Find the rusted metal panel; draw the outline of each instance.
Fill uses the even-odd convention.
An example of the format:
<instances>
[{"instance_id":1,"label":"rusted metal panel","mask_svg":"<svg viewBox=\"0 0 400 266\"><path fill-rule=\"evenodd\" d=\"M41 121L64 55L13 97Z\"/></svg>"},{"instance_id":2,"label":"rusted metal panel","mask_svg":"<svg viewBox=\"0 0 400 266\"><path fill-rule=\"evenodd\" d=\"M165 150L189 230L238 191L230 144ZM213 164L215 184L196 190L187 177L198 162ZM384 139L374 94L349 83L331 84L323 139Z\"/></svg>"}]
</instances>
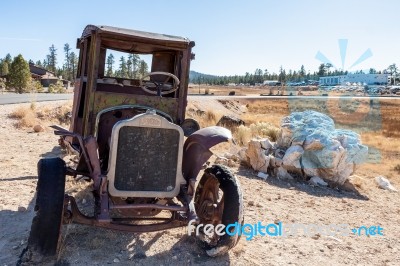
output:
<instances>
[{"instance_id":1,"label":"rusted metal panel","mask_svg":"<svg viewBox=\"0 0 400 266\"><path fill-rule=\"evenodd\" d=\"M198 130L188 137L184 144L182 168L183 175L186 180L195 179L200 171L204 163L211 157L212 153L209 149L214 146L222 142L225 142L233 138L231 133L228 129L221 127L217 126L213 126Z\"/></svg>"},{"instance_id":2,"label":"rusted metal panel","mask_svg":"<svg viewBox=\"0 0 400 266\"><path fill-rule=\"evenodd\" d=\"M179 95L179 105L178 114L180 119L179 123L182 123L185 118L186 109L187 103L187 97L188 89L187 91L189 80L189 69L191 58L191 49L194 45L194 42L191 42L190 45L189 49L184 52L180 63L181 65L181 76L180 74L181 79Z\"/></svg>"},{"instance_id":3,"label":"rusted metal panel","mask_svg":"<svg viewBox=\"0 0 400 266\"><path fill-rule=\"evenodd\" d=\"M64 206L68 206L68 202L71 206L71 211L67 212L69 214L64 216L64 223L74 223L90 225L105 228L116 230L132 232L151 232L169 229L188 225L187 224L187 219L179 215L176 211L186 210L186 208L181 207L169 206L165 206L165 210L172 212L171 218L165 218L153 217L145 218L141 219L137 218L134 220L152 221L152 224L132 224L124 223L124 219L113 219L113 221L102 221L93 217L89 217L80 212L78 207L74 198L70 196L66 196L64 203ZM156 204L148 204L144 205L138 205L138 208L151 208L152 206L156 208L161 208ZM117 206L117 208L121 208L123 206Z\"/></svg>"},{"instance_id":4,"label":"rusted metal panel","mask_svg":"<svg viewBox=\"0 0 400 266\"><path fill-rule=\"evenodd\" d=\"M98 35L93 32L91 36L91 42L89 50L89 57L87 77L87 83L85 107L84 116L83 120L84 130L84 136L88 136L92 132L93 126L91 119L93 117L93 113L92 108L95 103L94 96L94 92L97 86L97 73L98 65L97 67L98 62L100 47L100 40Z\"/></svg>"},{"instance_id":5,"label":"rusted metal panel","mask_svg":"<svg viewBox=\"0 0 400 266\"><path fill-rule=\"evenodd\" d=\"M138 95L120 94L109 92L102 92L96 91L93 98L94 102L92 110L93 110L93 118L102 110L111 107L120 105L135 104L142 105L154 108L164 112L168 114L176 121L178 118L177 105L178 107L178 99L174 98L163 98L152 96ZM95 122L94 118L91 122L91 127L94 131ZM94 135L94 132L88 132L88 134Z\"/></svg>"},{"instance_id":6,"label":"rusted metal panel","mask_svg":"<svg viewBox=\"0 0 400 266\"><path fill-rule=\"evenodd\" d=\"M83 89L83 84L85 81L85 72L87 60L86 56L88 47L88 39L84 39L80 46L80 55L78 65L78 71L77 75L78 77L75 82L74 93L74 102L72 112L72 119L71 123L70 130L78 134L83 135L83 127L82 116L79 116L79 110L84 108L84 106L81 106L81 98L85 99L85 95L86 93ZM82 112L83 115L83 109Z\"/></svg>"},{"instance_id":7,"label":"rusted metal panel","mask_svg":"<svg viewBox=\"0 0 400 266\"><path fill-rule=\"evenodd\" d=\"M156 40L161 41L188 45L190 41L186 38L182 37L163 34L153 33L135 30L116 27L106 26L102 26L88 25L84 30L82 34L82 39L90 35L92 31L96 31L97 33L104 34L108 33L114 36L127 37L139 39L142 39L147 42L151 42Z\"/></svg>"}]
</instances>

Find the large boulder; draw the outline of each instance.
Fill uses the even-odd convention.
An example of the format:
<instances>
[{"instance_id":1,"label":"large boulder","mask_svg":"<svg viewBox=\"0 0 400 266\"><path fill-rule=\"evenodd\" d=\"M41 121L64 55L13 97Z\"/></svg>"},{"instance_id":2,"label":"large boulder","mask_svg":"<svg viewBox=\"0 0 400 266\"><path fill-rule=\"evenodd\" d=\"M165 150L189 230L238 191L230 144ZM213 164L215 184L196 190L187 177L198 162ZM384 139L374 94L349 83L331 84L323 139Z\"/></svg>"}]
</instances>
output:
<instances>
[{"instance_id":1,"label":"large boulder","mask_svg":"<svg viewBox=\"0 0 400 266\"><path fill-rule=\"evenodd\" d=\"M311 177L317 176L322 178L331 183L342 185L355 170L355 165L362 163L366 160L368 153L368 146L362 145L359 134L349 130L336 130L334 122L329 116L313 111L306 111L302 112L295 112L282 119L281 126L281 133L277 141L278 146L287 150L283 159L283 167L289 170L294 168L301 170L306 176Z\"/></svg>"}]
</instances>

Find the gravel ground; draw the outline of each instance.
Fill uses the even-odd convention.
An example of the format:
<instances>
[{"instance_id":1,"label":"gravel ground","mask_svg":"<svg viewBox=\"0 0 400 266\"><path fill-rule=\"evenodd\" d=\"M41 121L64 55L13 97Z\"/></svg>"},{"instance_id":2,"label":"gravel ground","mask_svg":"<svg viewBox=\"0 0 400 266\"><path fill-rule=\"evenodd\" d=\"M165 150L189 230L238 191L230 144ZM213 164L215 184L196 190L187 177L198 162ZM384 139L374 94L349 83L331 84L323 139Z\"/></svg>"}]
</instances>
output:
<instances>
[{"instance_id":1,"label":"gravel ground","mask_svg":"<svg viewBox=\"0 0 400 266\"><path fill-rule=\"evenodd\" d=\"M348 224L352 228L379 225L384 229L384 236L356 236L352 234L348 236L326 236L322 234L302 235L285 237L255 236L251 241L242 237L238 245L226 255L216 258L209 258L197 244L194 238L187 236L186 228L182 228L160 232L136 234L118 232L79 225L69 225L64 228L65 234L59 259L60 265L106 265L110 264L163 265L288 265L400 265L400 219L399 193L393 193L379 189L369 180L359 189L358 193L315 187L303 182L277 180L270 177L265 181L256 177L256 173L239 165L233 165L232 170L240 180L244 195L245 213L245 223L255 224L259 221L265 224L281 222L284 224L295 223L325 225L334 224ZM0 265L14 265L26 244L34 211L35 189L37 180L36 165L39 158L60 156L61 152L57 145L57 137L53 135L51 129L41 133L35 133L30 129L15 129L13 120L8 118L8 114L19 105L0 105L0 133L3 137L0 141L0 193L4 196L0 197ZM68 189L84 188L87 184L68 180ZM63 102L37 103L38 107L43 106L55 106ZM86 205L91 201L86 199Z\"/></svg>"}]
</instances>

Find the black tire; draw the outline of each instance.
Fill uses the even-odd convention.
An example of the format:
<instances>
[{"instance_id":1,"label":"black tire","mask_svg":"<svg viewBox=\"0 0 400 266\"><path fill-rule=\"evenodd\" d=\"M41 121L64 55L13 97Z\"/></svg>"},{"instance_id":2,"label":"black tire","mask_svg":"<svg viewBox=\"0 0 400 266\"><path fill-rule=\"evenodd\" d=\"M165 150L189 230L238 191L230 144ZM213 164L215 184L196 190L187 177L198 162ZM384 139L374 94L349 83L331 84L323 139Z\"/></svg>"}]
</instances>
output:
<instances>
[{"instance_id":1,"label":"black tire","mask_svg":"<svg viewBox=\"0 0 400 266\"><path fill-rule=\"evenodd\" d=\"M38 163L38 172L37 195L35 208L36 214L32 221L31 229L28 244L28 252L30 253L30 257L36 257L35 262L38 257L47 258L55 256L58 252L64 205L65 179L66 166L64 161L60 158L47 158L45 159L41 159Z\"/></svg>"},{"instance_id":2,"label":"black tire","mask_svg":"<svg viewBox=\"0 0 400 266\"><path fill-rule=\"evenodd\" d=\"M224 205L222 217L222 223L225 225L237 223L243 225L244 221L243 208L243 197L239 182L236 177L232 174L228 168L222 165L213 165L212 167L205 169L202 179L207 177L210 174L216 177L220 184L220 188L224 194ZM211 246L207 243L203 242L204 249L209 256L213 257L225 254L237 244L241 236L235 235L231 236L227 234L220 237L216 245ZM200 194L202 189L201 180L196 190L196 195Z\"/></svg>"}]
</instances>

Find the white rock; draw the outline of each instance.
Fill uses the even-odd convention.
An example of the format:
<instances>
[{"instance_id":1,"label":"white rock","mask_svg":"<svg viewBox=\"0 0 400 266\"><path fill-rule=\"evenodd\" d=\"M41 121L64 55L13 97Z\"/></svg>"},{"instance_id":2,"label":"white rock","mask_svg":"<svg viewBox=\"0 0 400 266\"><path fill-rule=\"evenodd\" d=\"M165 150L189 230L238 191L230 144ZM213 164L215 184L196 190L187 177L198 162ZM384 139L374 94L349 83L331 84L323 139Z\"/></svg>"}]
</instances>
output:
<instances>
[{"instance_id":1,"label":"white rock","mask_svg":"<svg viewBox=\"0 0 400 266\"><path fill-rule=\"evenodd\" d=\"M342 240L333 236L327 236L327 239L330 239L340 243L343 242Z\"/></svg>"},{"instance_id":2,"label":"white rock","mask_svg":"<svg viewBox=\"0 0 400 266\"><path fill-rule=\"evenodd\" d=\"M293 178L287 171L286 169L281 166L277 168L277 174L276 174L279 179L286 180L292 180Z\"/></svg>"},{"instance_id":3,"label":"white rock","mask_svg":"<svg viewBox=\"0 0 400 266\"><path fill-rule=\"evenodd\" d=\"M301 146L297 145L296 145L288 148L282 160L283 161L283 165L292 166L293 166L300 169L301 167L299 160L302 155L304 152L303 148Z\"/></svg>"},{"instance_id":4,"label":"white rock","mask_svg":"<svg viewBox=\"0 0 400 266\"><path fill-rule=\"evenodd\" d=\"M333 121L329 116L313 111L306 111L302 112L294 112L288 116L282 119L281 126L282 131L277 141L278 147L287 149L282 161L286 169L299 168L303 168L304 173L309 177L318 176L330 182L342 185L347 181L350 175L354 173L355 166L365 161L368 155L368 147L361 144L360 136L353 131L336 129Z\"/></svg>"},{"instance_id":5,"label":"white rock","mask_svg":"<svg viewBox=\"0 0 400 266\"><path fill-rule=\"evenodd\" d=\"M117 258L116 258L112 261L115 263L119 263L121 261Z\"/></svg>"},{"instance_id":6,"label":"white rock","mask_svg":"<svg viewBox=\"0 0 400 266\"><path fill-rule=\"evenodd\" d=\"M248 147L246 151L246 155L248 159L248 162L254 170L263 172L267 172L269 164L269 157L265 155L265 151L264 150L261 146L261 144L259 140L251 140L248 145Z\"/></svg>"},{"instance_id":7,"label":"white rock","mask_svg":"<svg viewBox=\"0 0 400 266\"><path fill-rule=\"evenodd\" d=\"M319 186L326 186L328 185L324 180L317 176L313 176L315 177L312 177L309 181L312 185Z\"/></svg>"},{"instance_id":8,"label":"white rock","mask_svg":"<svg viewBox=\"0 0 400 266\"><path fill-rule=\"evenodd\" d=\"M378 176L374 178L376 182L380 188L394 192L395 192L399 191L390 183L390 181L383 176Z\"/></svg>"},{"instance_id":9,"label":"white rock","mask_svg":"<svg viewBox=\"0 0 400 266\"><path fill-rule=\"evenodd\" d=\"M246 153L247 149L248 148L241 148L243 149L239 150L238 155L240 160L243 161L247 162L248 160Z\"/></svg>"},{"instance_id":10,"label":"white rock","mask_svg":"<svg viewBox=\"0 0 400 266\"><path fill-rule=\"evenodd\" d=\"M276 167L276 160L274 156L270 155L268 156L269 158L269 166L272 168Z\"/></svg>"},{"instance_id":11,"label":"white rock","mask_svg":"<svg viewBox=\"0 0 400 266\"><path fill-rule=\"evenodd\" d=\"M273 143L271 142L270 141L268 138L263 139L259 140L262 148L265 150L268 150L273 148Z\"/></svg>"},{"instance_id":12,"label":"white rock","mask_svg":"<svg viewBox=\"0 0 400 266\"><path fill-rule=\"evenodd\" d=\"M265 180L270 176L267 174L262 172L258 172L257 177L261 178L261 179Z\"/></svg>"}]
</instances>

